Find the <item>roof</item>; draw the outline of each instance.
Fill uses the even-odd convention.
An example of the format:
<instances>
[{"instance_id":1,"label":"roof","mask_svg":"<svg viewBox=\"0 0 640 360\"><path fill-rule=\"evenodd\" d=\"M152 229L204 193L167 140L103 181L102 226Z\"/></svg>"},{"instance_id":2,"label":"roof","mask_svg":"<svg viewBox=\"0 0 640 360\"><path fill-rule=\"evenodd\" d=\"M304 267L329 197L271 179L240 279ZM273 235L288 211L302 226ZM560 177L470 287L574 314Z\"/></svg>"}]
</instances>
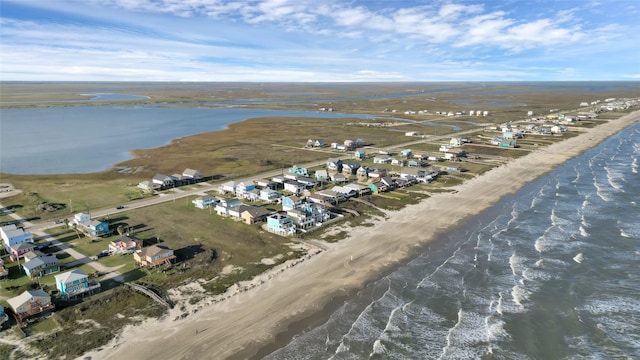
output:
<instances>
[{"instance_id":1,"label":"roof","mask_svg":"<svg viewBox=\"0 0 640 360\"><path fill-rule=\"evenodd\" d=\"M137 251L137 252L141 258L148 257L152 257L158 254L171 249L165 246L159 245L152 245L148 247L145 247Z\"/></svg>"},{"instance_id":2,"label":"roof","mask_svg":"<svg viewBox=\"0 0 640 360\"><path fill-rule=\"evenodd\" d=\"M17 244L11 247L14 251L20 251L25 250L32 249L36 248L36 245L33 244L28 242L22 242L24 243Z\"/></svg>"},{"instance_id":3,"label":"roof","mask_svg":"<svg viewBox=\"0 0 640 360\"><path fill-rule=\"evenodd\" d=\"M246 209L241 213L243 214L246 212L250 214L252 217L257 218L264 216L270 215L270 211L268 209L261 207L252 207L247 209Z\"/></svg>"},{"instance_id":4,"label":"roof","mask_svg":"<svg viewBox=\"0 0 640 360\"><path fill-rule=\"evenodd\" d=\"M30 270L34 269L41 266L51 264L57 264L60 262L59 261L55 255L46 255L48 256L34 258L28 261L23 264L23 268Z\"/></svg>"},{"instance_id":5,"label":"roof","mask_svg":"<svg viewBox=\"0 0 640 360\"><path fill-rule=\"evenodd\" d=\"M65 283L74 282L72 281L80 280L84 278L88 278L88 277L82 270L78 269L74 269L74 270L64 273L55 276L56 282L56 283L60 282Z\"/></svg>"},{"instance_id":6,"label":"roof","mask_svg":"<svg viewBox=\"0 0 640 360\"><path fill-rule=\"evenodd\" d=\"M182 175L186 176L190 176L192 177L196 175L199 175L199 172L200 171L188 168L184 170Z\"/></svg>"},{"instance_id":7,"label":"roof","mask_svg":"<svg viewBox=\"0 0 640 360\"><path fill-rule=\"evenodd\" d=\"M30 301L33 297L45 297L50 299L50 297L47 293L42 290L28 290L13 298L7 299L7 303L15 310L25 303Z\"/></svg>"}]
</instances>

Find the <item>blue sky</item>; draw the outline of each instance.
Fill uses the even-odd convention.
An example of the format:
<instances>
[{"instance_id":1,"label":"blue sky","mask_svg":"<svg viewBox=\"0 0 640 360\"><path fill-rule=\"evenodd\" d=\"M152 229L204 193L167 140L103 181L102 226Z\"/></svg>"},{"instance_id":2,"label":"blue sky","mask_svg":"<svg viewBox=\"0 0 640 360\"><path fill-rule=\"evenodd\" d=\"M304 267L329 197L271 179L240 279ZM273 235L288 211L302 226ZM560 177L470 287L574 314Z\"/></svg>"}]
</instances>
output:
<instances>
[{"instance_id":1,"label":"blue sky","mask_svg":"<svg viewBox=\"0 0 640 360\"><path fill-rule=\"evenodd\" d=\"M640 2L625 0L551 0L429 1L369 0L365 1L291 0L240 1L235 0L2 0L0 7L0 80L55 81L292 81L300 82L379 81L640 80Z\"/></svg>"}]
</instances>

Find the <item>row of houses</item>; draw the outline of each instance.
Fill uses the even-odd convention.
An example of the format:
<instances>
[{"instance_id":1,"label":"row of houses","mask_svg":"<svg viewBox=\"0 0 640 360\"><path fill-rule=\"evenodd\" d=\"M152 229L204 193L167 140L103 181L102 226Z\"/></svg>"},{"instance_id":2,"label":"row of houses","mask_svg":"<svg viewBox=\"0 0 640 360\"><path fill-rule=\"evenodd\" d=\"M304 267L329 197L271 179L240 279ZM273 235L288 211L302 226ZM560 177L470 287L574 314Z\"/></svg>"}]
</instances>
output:
<instances>
[{"instance_id":1,"label":"row of houses","mask_svg":"<svg viewBox=\"0 0 640 360\"><path fill-rule=\"evenodd\" d=\"M201 182L206 180L198 170L187 168L180 174L166 175L158 173L149 181L139 182L138 187L146 191L162 190L195 183Z\"/></svg>"}]
</instances>

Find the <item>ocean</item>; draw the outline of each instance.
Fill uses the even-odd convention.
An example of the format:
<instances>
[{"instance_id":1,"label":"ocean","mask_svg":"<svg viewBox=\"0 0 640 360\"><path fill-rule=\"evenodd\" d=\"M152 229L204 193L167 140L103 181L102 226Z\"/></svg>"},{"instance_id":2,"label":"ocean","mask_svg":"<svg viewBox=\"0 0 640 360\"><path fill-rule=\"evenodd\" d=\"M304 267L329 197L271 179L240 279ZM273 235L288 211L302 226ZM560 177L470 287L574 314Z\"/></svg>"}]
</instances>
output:
<instances>
[{"instance_id":1,"label":"ocean","mask_svg":"<svg viewBox=\"0 0 640 360\"><path fill-rule=\"evenodd\" d=\"M631 126L504 199L494 206L439 238L412 259L334 307L320 323L299 333L284 346L268 355L266 359L617 359L640 358L640 173L640 122Z\"/></svg>"}]
</instances>

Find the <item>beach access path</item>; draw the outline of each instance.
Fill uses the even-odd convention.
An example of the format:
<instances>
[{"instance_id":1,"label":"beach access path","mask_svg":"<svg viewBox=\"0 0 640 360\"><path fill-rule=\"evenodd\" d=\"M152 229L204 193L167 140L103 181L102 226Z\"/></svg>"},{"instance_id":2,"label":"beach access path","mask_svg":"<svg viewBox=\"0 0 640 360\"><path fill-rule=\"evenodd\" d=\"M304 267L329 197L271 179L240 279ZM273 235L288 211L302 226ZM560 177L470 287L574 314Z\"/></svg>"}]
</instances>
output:
<instances>
[{"instance_id":1,"label":"beach access path","mask_svg":"<svg viewBox=\"0 0 640 360\"><path fill-rule=\"evenodd\" d=\"M392 266L406 259L438 235L498 202L503 196L514 193L528 183L545 174L640 119L640 110L618 119L609 121L577 136L536 151L457 186L456 194L437 194L421 202L390 214L388 218L371 227L356 227L348 238L332 245L328 249L259 286L223 301L207 306L183 320L174 321L172 316L159 319L149 319L140 325L125 329L124 333L100 350L85 354L93 359L152 358L199 359L251 358L262 348L274 342L277 335L287 331L287 326L319 312L333 298L358 289ZM425 218L422 214L427 212L431 215Z\"/></svg>"}]
</instances>

